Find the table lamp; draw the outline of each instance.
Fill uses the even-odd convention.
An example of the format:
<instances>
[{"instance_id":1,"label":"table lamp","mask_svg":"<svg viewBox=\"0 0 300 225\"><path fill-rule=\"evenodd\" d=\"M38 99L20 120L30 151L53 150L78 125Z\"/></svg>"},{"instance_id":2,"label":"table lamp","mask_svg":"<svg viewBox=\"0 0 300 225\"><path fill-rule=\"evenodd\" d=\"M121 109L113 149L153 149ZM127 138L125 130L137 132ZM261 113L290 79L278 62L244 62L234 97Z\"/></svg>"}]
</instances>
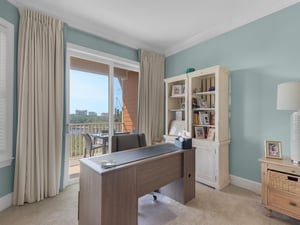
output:
<instances>
[{"instance_id":1,"label":"table lamp","mask_svg":"<svg viewBox=\"0 0 300 225\"><path fill-rule=\"evenodd\" d=\"M278 85L277 90L277 109L280 110L297 110L297 112L292 113L290 121L290 156L293 163L300 163L300 82L286 82L288 83L283 83Z\"/></svg>"}]
</instances>

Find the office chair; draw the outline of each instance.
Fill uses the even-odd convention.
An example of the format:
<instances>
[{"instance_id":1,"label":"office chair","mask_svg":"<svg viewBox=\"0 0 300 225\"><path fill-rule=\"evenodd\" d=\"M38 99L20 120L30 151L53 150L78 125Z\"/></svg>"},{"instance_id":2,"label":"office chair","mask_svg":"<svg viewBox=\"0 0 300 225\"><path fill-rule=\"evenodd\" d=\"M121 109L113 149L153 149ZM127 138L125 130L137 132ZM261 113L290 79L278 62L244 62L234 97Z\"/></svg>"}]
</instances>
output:
<instances>
[{"instance_id":1,"label":"office chair","mask_svg":"<svg viewBox=\"0 0 300 225\"><path fill-rule=\"evenodd\" d=\"M85 142L84 157L86 157L86 152L88 149L90 153L90 157L93 156L94 156L94 150L99 148L103 148L104 146L101 144L93 144L93 140L90 134L87 133L83 134L83 135L85 139Z\"/></svg>"},{"instance_id":2,"label":"office chair","mask_svg":"<svg viewBox=\"0 0 300 225\"><path fill-rule=\"evenodd\" d=\"M141 134L127 134L113 135L111 141L112 139L111 146L111 151L114 152L122 151L131 149L135 148L144 147L146 146L146 141L144 133L139 133ZM160 191L156 190L152 193L153 199L154 201L157 200L157 197L154 192L158 192Z\"/></svg>"},{"instance_id":3,"label":"office chair","mask_svg":"<svg viewBox=\"0 0 300 225\"><path fill-rule=\"evenodd\" d=\"M145 135L142 133L140 134L116 134L112 136L111 151L114 152L132 149L134 148L145 147L146 145Z\"/></svg>"}]
</instances>

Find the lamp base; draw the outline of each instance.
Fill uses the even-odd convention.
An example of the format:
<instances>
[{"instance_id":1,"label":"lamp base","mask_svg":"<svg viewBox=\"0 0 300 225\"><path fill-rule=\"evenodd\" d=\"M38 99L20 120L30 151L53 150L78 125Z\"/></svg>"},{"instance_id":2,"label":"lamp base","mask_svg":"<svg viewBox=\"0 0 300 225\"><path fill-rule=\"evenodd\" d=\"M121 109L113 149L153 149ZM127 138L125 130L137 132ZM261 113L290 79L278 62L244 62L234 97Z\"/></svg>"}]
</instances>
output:
<instances>
[{"instance_id":1,"label":"lamp base","mask_svg":"<svg viewBox=\"0 0 300 225\"><path fill-rule=\"evenodd\" d=\"M290 141L291 147L290 145L291 151L291 160L294 161L300 162L300 111L296 112L294 112L291 116L291 137Z\"/></svg>"},{"instance_id":2,"label":"lamp base","mask_svg":"<svg viewBox=\"0 0 300 225\"><path fill-rule=\"evenodd\" d=\"M300 164L300 161L292 160L291 160L293 164Z\"/></svg>"}]
</instances>

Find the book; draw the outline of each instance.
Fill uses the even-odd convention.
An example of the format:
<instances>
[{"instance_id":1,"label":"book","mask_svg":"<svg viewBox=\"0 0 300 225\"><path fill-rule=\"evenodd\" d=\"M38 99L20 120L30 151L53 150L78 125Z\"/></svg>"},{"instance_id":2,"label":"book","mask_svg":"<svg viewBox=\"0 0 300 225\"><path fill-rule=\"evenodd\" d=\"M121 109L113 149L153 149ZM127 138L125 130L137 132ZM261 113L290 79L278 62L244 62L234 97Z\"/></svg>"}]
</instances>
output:
<instances>
[{"instance_id":1,"label":"book","mask_svg":"<svg viewBox=\"0 0 300 225\"><path fill-rule=\"evenodd\" d=\"M216 113L212 112L210 114L210 125L215 125L215 114Z\"/></svg>"},{"instance_id":2,"label":"book","mask_svg":"<svg viewBox=\"0 0 300 225\"><path fill-rule=\"evenodd\" d=\"M195 113L194 114L194 118L193 123L196 124L200 124L199 114L197 112Z\"/></svg>"}]
</instances>

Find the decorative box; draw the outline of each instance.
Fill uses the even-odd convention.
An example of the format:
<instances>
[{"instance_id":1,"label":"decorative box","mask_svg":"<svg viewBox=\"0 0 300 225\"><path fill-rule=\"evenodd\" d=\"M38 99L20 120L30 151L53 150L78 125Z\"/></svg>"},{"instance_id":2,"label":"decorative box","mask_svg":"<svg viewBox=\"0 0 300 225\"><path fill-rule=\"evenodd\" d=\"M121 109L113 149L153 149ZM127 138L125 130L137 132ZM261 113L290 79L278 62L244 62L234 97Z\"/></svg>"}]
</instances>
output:
<instances>
[{"instance_id":1,"label":"decorative box","mask_svg":"<svg viewBox=\"0 0 300 225\"><path fill-rule=\"evenodd\" d=\"M192 138L189 138L179 137L175 139L174 143L176 147L183 149L191 149L192 147Z\"/></svg>"}]
</instances>

